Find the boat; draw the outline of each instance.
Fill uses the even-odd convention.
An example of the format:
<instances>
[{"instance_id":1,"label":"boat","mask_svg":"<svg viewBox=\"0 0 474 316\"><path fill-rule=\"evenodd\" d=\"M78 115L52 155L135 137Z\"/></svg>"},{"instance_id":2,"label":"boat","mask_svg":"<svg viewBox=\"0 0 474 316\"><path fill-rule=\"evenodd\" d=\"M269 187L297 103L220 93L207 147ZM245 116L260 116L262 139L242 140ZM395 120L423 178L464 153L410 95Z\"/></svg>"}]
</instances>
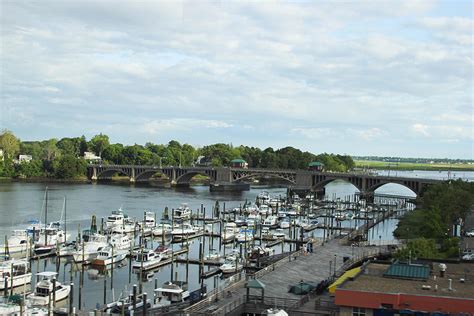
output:
<instances>
[{"instance_id":1,"label":"boat","mask_svg":"<svg viewBox=\"0 0 474 316\"><path fill-rule=\"evenodd\" d=\"M77 250L77 248L76 241L72 241L66 243L59 248L56 253L60 257L72 256Z\"/></svg>"},{"instance_id":2,"label":"boat","mask_svg":"<svg viewBox=\"0 0 474 316\"><path fill-rule=\"evenodd\" d=\"M132 246L132 242L130 238L126 235L122 234L113 234L111 237L109 242L111 246L112 246L117 250L129 250Z\"/></svg>"},{"instance_id":3,"label":"boat","mask_svg":"<svg viewBox=\"0 0 474 316\"><path fill-rule=\"evenodd\" d=\"M58 302L68 297L70 292L70 286L61 284L58 280L52 281L59 274L56 272L46 271L44 272L40 272L35 275L38 277L44 277L41 281L36 284L35 288L34 293L28 295L27 298L30 304L36 306L42 306L46 305L55 298L55 302ZM53 289L53 283L56 286Z\"/></svg>"},{"instance_id":4,"label":"boat","mask_svg":"<svg viewBox=\"0 0 474 316\"><path fill-rule=\"evenodd\" d=\"M335 214L334 212L334 217L337 221L341 221L345 220L345 214L341 212L336 212Z\"/></svg>"},{"instance_id":5,"label":"boat","mask_svg":"<svg viewBox=\"0 0 474 316\"><path fill-rule=\"evenodd\" d=\"M254 239L254 230L252 229L241 229L239 233L236 236L237 242L248 242Z\"/></svg>"},{"instance_id":6,"label":"boat","mask_svg":"<svg viewBox=\"0 0 474 316\"><path fill-rule=\"evenodd\" d=\"M108 246L106 247L101 249L98 253L97 257L92 261L92 265L99 266L106 266L111 264L120 262L125 259L128 253L126 250L120 249L115 249L114 247Z\"/></svg>"},{"instance_id":7,"label":"boat","mask_svg":"<svg viewBox=\"0 0 474 316\"><path fill-rule=\"evenodd\" d=\"M121 225L118 225L114 226L109 230L113 233L122 234L132 233L136 231L137 229L137 223L132 219L127 217L127 219L126 217Z\"/></svg>"},{"instance_id":8,"label":"boat","mask_svg":"<svg viewBox=\"0 0 474 316\"><path fill-rule=\"evenodd\" d=\"M152 232L153 236L159 236L166 235L170 234L172 230L172 226L170 224L162 223L161 223L156 226L156 227L152 229Z\"/></svg>"},{"instance_id":9,"label":"boat","mask_svg":"<svg viewBox=\"0 0 474 316\"><path fill-rule=\"evenodd\" d=\"M25 253L28 251L30 242L32 241L28 234L26 230L13 230L12 235L6 239L6 243L0 246L0 253L9 254L21 253Z\"/></svg>"},{"instance_id":10,"label":"boat","mask_svg":"<svg viewBox=\"0 0 474 316\"><path fill-rule=\"evenodd\" d=\"M115 314L123 315L142 314L138 313L143 310L144 305L144 297L143 293L136 295L135 302L135 310L133 300L133 295L130 293L128 296L122 297L115 301L111 303L107 304L103 310L107 315L110 314L114 315ZM147 297L146 301L146 305L149 310L152 306L152 299Z\"/></svg>"},{"instance_id":11,"label":"boat","mask_svg":"<svg viewBox=\"0 0 474 316\"><path fill-rule=\"evenodd\" d=\"M224 273L225 274L237 272L243 269L243 265L240 263L238 258L231 257L227 257L222 265L219 267L223 274Z\"/></svg>"},{"instance_id":12,"label":"boat","mask_svg":"<svg viewBox=\"0 0 474 316\"><path fill-rule=\"evenodd\" d=\"M20 286L31 283L31 279L32 275L29 266L28 260L24 259L17 260L13 259L11 260L5 261L0 264L0 289L1 291L5 290L5 284L9 288Z\"/></svg>"},{"instance_id":13,"label":"boat","mask_svg":"<svg viewBox=\"0 0 474 316\"><path fill-rule=\"evenodd\" d=\"M215 249L210 249L209 253L203 258L206 260L216 261L220 259L220 253Z\"/></svg>"},{"instance_id":14,"label":"boat","mask_svg":"<svg viewBox=\"0 0 474 316\"><path fill-rule=\"evenodd\" d=\"M201 230L200 228L190 225L192 224L187 223L183 223L178 226L174 228L171 232L172 237L173 241L181 241L182 239L186 239L186 237L190 237L195 235L199 233Z\"/></svg>"},{"instance_id":15,"label":"boat","mask_svg":"<svg viewBox=\"0 0 474 316\"><path fill-rule=\"evenodd\" d=\"M172 249L167 247L163 245L159 245L154 251L162 257L162 259L167 259L171 257L173 251L172 250Z\"/></svg>"},{"instance_id":16,"label":"boat","mask_svg":"<svg viewBox=\"0 0 474 316\"><path fill-rule=\"evenodd\" d=\"M39 234L38 239L35 243L35 254L43 254L55 251L58 246L66 242L70 235L65 233L59 226L59 222L54 222L49 224L49 226L40 230Z\"/></svg>"},{"instance_id":17,"label":"boat","mask_svg":"<svg viewBox=\"0 0 474 316\"><path fill-rule=\"evenodd\" d=\"M172 215L174 219L178 219L183 220L190 219L191 215L191 210L187 205L186 203L182 203L181 206L176 209L174 209Z\"/></svg>"},{"instance_id":18,"label":"boat","mask_svg":"<svg viewBox=\"0 0 474 316\"><path fill-rule=\"evenodd\" d=\"M235 222L236 226L240 227L246 225L246 221L245 217L241 216L239 216L235 219L234 224Z\"/></svg>"},{"instance_id":19,"label":"boat","mask_svg":"<svg viewBox=\"0 0 474 316\"><path fill-rule=\"evenodd\" d=\"M346 212L345 218L348 220L353 220L355 218L355 214L352 212L348 212L347 214Z\"/></svg>"},{"instance_id":20,"label":"boat","mask_svg":"<svg viewBox=\"0 0 474 316\"><path fill-rule=\"evenodd\" d=\"M271 255L273 255L275 251L273 248L264 247L260 246L256 246L249 250L249 256L248 256L250 260L256 260L260 257L265 257Z\"/></svg>"},{"instance_id":21,"label":"boat","mask_svg":"<svg viewBox=\"0 0 474 316\"><path fill-rule=\"evenodd\" d=\"M132 264L132 268L135 269L139 269L143 271L149 270L158 267L162 259L163 259L161 255L156 253L154 250L148 249L144 249L146 250L143 250L135 256L134 262Z\"/></svg>"},{"instance_id":22,"label":"boat","mask_svg":"<svg viewBox=\"0 0 474 316\"><path fill-rule=\"evenodd\" d=\"M269 227L262 227L261 232L261 238L264 239L268 240L270 239L274 239L274 236L272 232L271 232Z\"/></svg>"},{"instance_id":23,"label":"boat","mask_svg":"<svg viewBox=\"0 0 474 316\"><path fill-rule=\"evenodd\" d=\"M155 227L156 225L155 217L155 213L150 211L145 211L144 214L144 220L140 222L137 223L139 227L145 229L149 229L149 230Z\"/></svg>"},{"instance_id":24,"label":"boat","mask_svg":"<svg viewBox=\"0 0 474 316\"><path fill-rule=\"evenodd\" d=\"M268 216L264 221L262 225L265 227L275 228L278 227L278 217L276 216L270 215L272 216Z\"/></svg>"},{"instance_id":25,"label":"boat","mask_svg":"<svg viewBox=\"0 0 474 316\"><path fill-rule=\"evenodd\" d=\"M121 208L120 209L116 211L112 211L112 215L109 215L106 220L105 224L106 228L110 230L111 229L114 227L123 225L126 217L123 212Z\"/></svg>"},{"instance_id":26,"label":"boat","mask_svg":"<svg viewBox=\"0 0 474 316\"><path fill-rule=\"evenodd\" d=\"M282 309L274 308L270 308L263 312L262 315L273 316L288 316L289 314L285 311Z\"/></svg>"},{"instance_id":27,"label":"boat","mask_svg":"<svg viewBox=\"0 0 474 316\"><path fill-rule=\"evenodd\" d=\"M282 238L286 237L286 235L283 229L281 228L279 228L274 231L276 232L273 232L273 236L277 238Z\"/></svg>"},{"instance_id":28,"label":"boat","mask_svg":"<svg viewBox=\"0 0 474 316\"><path fill-rule=\"evenodd\" d=\"M75 262L79 262L90 261L96 258L100 250L108 245L107 238L106 236L99 234L94 234L89 236L89 241L83 243L77 247L77 251L73 254L73 258Z\"/></svg>"},{"instance_id":29,"label":"boat","mask_svg":"<svg viewBox=\"0 0 474 316\"><path fill-rule=\"evenodd\" d=\"M256 212L254 212L249 214L246 220L247 226L256 226L260 224L261 222L261 216Z\"/></svg>"},{"instance_id":30,"label":"boat","mask_svg":"<svg viewBox=\"0 0 474 316\"><path fill-rule=\"evenodd\" d=\"M232 222L229 222L225 224L224 229L221 236L222 240L224 243L232 241L234 241L236 236L236 232L238 231L237 224Z\"/></svg>"},{"instance_id":31,"label":"boat","mask_svg":"<svg viewBox=\"0 0 474 316\"><path fill-rule=\"evenodd\" d=\"M270 195L268 191L261 191L257 196L257 201L261 204L267 204L270 200L271 199Z\"/></svg>"},{"instance_id":32,"label":"boat","mask_svg":"<svg viewBox=\"0 0 474 316\"><path fill-rule=\"evenodd\" d=\"M319 221L315 219L308 219L301 223L301 227L306 231L310 231L316 229L318 227L319 223Z\"/></svg>"},{"instance_id":33,"label":"boat","mask_svg":"<svg viewBox=\"0 0 474 316\"><path fill-rule=\"evenodd\" d=\"M287 217L285 217L280 223L280 225L279 223L280 228L284 229L288 229L290 227L290 223L291 223L289 218Z\"/></svg>"},{"instance_id":34,"label":"boat","mask_svg":"<svg viewBox=\"0 0 474 316\"><path fill-rule=\"evenodd\" d=\"M182 281L170 281L163 284L163 286L154 290L155 298L155 305L166 305L184 302L191 296L188 290L187 283Z\"/></svg>"},{"instance_id":35,"label":"boat","mask_svg":"<svg viewBox=\"0 0 474 316\"><path fill-rule=\"evenodd\" d=\"M258 209L259 214L265 216L271 214L272 214L272 210L268 205L264 204L262 204L261 206L260 204L259 211Z\"/></svg>"}]
</instances>

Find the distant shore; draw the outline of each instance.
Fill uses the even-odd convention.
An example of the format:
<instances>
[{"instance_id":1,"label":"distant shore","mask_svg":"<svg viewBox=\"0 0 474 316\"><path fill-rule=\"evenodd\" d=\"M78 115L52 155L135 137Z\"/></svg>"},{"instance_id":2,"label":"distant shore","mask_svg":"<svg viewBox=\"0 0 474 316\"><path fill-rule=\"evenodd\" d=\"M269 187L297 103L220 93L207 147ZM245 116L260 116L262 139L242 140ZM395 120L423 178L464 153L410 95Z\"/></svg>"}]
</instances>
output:
<instances>
[{"instance_id":1,"label":"distant shore","mask_svg":"<svg viewBox=\"0 0 474 316\"><path fill-rule=\"evenodd\" d=\"M414 163L402 162L398 163L394 162L379 161L359 160L354 160L356 168L363 169L388 170L396 170L411 171L415 170L434 171L474 171L474 164L468 164L466 163L460 164L424 163Z\"/></svg>"}]
</instances>

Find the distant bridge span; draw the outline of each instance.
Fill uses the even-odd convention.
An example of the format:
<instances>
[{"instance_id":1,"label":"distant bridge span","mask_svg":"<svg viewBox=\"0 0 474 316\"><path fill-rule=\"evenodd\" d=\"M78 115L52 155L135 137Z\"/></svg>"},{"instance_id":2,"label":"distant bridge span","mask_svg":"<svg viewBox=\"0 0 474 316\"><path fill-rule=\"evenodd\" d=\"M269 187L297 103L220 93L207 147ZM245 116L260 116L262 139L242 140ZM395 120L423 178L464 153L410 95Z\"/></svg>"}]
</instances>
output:
<instances>
[{"instance_id":1,"label":"distant bridge span","mask_svg":"<svg viewBox=\"0 0 474 316\"><path fill-rule=\"evenodd\" d=\"M418 195L422 195L424 190L428 185L442 181L440 180L417 178L371 175L350 172L346 173L323 172L303 170L275 169L251 168L247 169L239 168L217 167L178 167L146 165L112 165L92 164L87 166L88 172L88 177L93 181L98 181L106 179L111 179L114 174L120 174L128 177L131 182L147 182L154 174L161 173L167 176L170 180L172 184L184 186L189 185L191 179L198 174L210 177L210 183L232 183L243 182L249 179L257 177L272 177L282 179L288 182L291 187L295 189L306 190L317 190L322 188L329 183L335 180L342 179L354 185L361 193L361 195L372 195L376 189L385 184L392 183L396 183L404 186L408 188Z\"/></svg>"}]
</instances>

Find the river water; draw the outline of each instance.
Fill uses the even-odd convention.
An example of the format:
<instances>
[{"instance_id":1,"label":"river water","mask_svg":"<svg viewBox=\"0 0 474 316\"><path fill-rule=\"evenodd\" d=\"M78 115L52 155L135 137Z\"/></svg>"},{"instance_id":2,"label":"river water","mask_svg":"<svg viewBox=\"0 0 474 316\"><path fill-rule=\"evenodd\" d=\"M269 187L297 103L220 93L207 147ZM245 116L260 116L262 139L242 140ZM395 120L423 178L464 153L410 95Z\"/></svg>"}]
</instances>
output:
<instances>
[{"instance_id":1,"label":"river water","mask_svg":"<svg viewBox=\"0 0 474 316\"><path fill-rule=\"evenodd\" d=\"M81 230L90 227L91 215L96 215L99 223L101 218L106 217L114 210L121 208L131 217L142 218L144 210L157 212L157 218L161 218L164 207L175 208L185 202L195 211L203 205L209 215L217 200L223 208L223 202L227 208L237 207L247 201L254 201L259 192L266 190L273 196L285 196L286 188L276 187L252 186L250 191L235 193L210 192L208 186L193 186L187 189L164 188L149 186L114 184L85 184L2 182L0 186L0 236L10 235L12 229L25 227L27 220L40 219L44 222L44 199L46 185L48 189L48 221L60 220L63 212L64 197L66 198L67 230L75 236L80 225ZM84 286L82 293L82 306L89 309L94 307L103 300L104 276L95 270L85 269ZM111 301L112 295L118 296L121 291L128 286L130 277L132 284L141 282L136 274L129 276L128 266L114 270L114 292L110 291L110 277L107 278L107 301ZM326 186L326 197L331 198L347 198L357 192L355 186L343 181L334 181ZM392 233L399 220L392 219L373 228L369 235L370 240L394 240ZM81 266L61 261L59 268L59 281L69 284L71 279L77 286L79 281ZM414 196L413 192L401 185L389 184L378 189L375 193ZM199 288L198 265L189 265L189 289L193 290ZM33 264L32 272L56 269L55 259L47 259ZM159 269L154 275L160 285L171 278L171 266L167 265ZM190 258L198 258L199 239L195 239L191 245ZM144 291L152 294L154 284L153 279L143 282ZM184 278L184 265L178 263L173 271L179 273L179 280ZM215 282L212 277L205 281L210 291ZM228 279L217 279L219 286L225 285ZM78 301L78 291L76 287L75 292L75 306ZM314 236L322 236L321 230L315 230ZM343 226L349 226L354 224L345 222ZM176 249L180 246L174 245ZM206 243L210 242L209 237Z\"/></svg>"}]
</instances>

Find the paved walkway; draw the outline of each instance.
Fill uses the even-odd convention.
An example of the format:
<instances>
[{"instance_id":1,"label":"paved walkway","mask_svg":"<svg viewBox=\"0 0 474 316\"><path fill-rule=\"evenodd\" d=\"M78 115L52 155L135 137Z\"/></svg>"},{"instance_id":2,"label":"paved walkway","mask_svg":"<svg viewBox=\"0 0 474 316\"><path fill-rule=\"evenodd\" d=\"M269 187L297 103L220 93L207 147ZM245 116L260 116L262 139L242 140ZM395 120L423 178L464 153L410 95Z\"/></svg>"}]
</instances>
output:
<instances>
[{"instance_id":1,"label":"paved walkway","mask_svg":"<svg viewBox=\"0 0 474 316\"><path fill-rule=\"evenodd\" d=\"M370 251L373 252L378 249L375 247L353 247L339 244L342 240L338 239L334 239L323 245L316 246L313 253L298 256L297 258L285 263L258 279L265 284L265 296L292 299L299 299L302 297L288 292L289 286L296 284L302 280L317 283L326 279L334 272L334 260L336 263L336 269L339 269L343 264L343 257L358 257ZM216 302L210 302L206 304L198 311L203 313L212 310L216 310L228 304L246 294L246 290L243 285L232 290L232 298L221 298ZM252 289L250 291L250 295L261 295L260 291Z\"/></svg>"}]
</instances>

